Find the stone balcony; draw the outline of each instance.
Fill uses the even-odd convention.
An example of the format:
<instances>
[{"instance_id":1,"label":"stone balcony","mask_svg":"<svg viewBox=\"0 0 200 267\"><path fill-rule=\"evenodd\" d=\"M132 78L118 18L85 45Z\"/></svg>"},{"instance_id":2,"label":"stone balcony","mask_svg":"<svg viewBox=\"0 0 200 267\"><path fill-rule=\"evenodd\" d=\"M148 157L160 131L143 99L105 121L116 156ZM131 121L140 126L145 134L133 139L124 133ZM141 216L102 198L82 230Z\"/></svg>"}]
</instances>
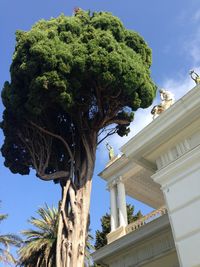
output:
<instances>
[{"instance_id":1,"label":"stone balcony","mask_svg":"<svg viewBox=\"0 0 200 267\"><path fill-rule=\"evenodd\" d=\"M137 221L131 224L129 224L126 228L127 233L109 244L101 248L94 252L92 256L95 263L99 264L103 267L162 267L180 267L177 256L173 239L170 225L169 221L168 214L162 214L166 211L165 208L156 210Z\"/></svg>"},{"instance_id":2,"label":"stone balcony","mask_svg":"<svg viewBox=\"0 0 200 267\"><path fill-rule=\"evenodd\" d=\"M155 210L144 216L136 221L131 223L126 226L126 234L127 234L138 229L139 228L154 220L155 220L160 217L167 213L167 211L166 207L162 206L164 207L158 208L160 209Z\"/></svg>"},{"instance_id":3,"label":"stone balcony","mask_svg":"<svg viewBox=\"0 0 200 267\"><path fill-rule=\"evenodd\" d=\"M131 223L126 226L122 226L111 232L107 235L108 244L109 244L125 235L137 230L138 229L159 218L167 213L167 210L165 206L162 207L153 211L137 220Z\"/></svg>"}]
</instances>

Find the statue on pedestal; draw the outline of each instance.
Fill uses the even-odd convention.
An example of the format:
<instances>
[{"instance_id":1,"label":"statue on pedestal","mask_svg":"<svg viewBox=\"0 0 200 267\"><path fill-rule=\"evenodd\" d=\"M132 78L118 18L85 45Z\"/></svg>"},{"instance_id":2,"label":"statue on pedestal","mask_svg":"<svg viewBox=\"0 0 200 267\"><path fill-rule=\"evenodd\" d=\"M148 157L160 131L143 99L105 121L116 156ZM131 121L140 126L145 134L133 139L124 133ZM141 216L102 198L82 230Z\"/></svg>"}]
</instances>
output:
<instances>
[{"instance_id":1,"label":"statue on pedestal","mask_svg":"<svg viewBox=\"0 0 200 267\"><path fill-rule=\"evenodd\" d=\"M107 150L108 148L109 154L109 160L112 160L114 157L114 150L112 146L107 142L106 145Z\"/></svg>"},{"instance_id":2,"label":"statue on pedestal","mask_svg":"<svg viewBox=\"0 0 200 267\"><path fill-rule=\"evenodd\" d=\"M189 75L190 73L191 78L195 81L196 84L200 84L200 77L194 70L190 70Z\"/></svg>"},{"instance_id":3,"label":"statue on pedestal","mask_svg":"<svg viewBox=\"0 0 200 267\"><path fill-rule=\"evenodd\" d=\"M159 90L161 101L162 102L158 105L154 106L152 110L151 111L152 116L153 114L153 119L154 119L159 116L162 112L169 108L173 103L174 105L174 96L171 92L164 89L161 89Z\"/></svg>"}]
</instances>

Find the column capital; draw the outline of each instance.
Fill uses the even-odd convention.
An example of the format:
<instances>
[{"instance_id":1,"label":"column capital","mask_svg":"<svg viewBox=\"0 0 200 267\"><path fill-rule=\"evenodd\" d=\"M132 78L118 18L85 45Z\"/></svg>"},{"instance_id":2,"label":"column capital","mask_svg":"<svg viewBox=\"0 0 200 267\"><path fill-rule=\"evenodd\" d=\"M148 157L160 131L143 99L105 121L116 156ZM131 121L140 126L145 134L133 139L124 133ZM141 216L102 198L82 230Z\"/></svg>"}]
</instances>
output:
<instances>
[{"instance_id":1,"label":"column capital","mask_svg":"<svg viewBox=\"0 0 200 267\"><path fill-rule=\"evenodd\" d=\"M124 179L123 176L119 176L115 179L116 183L116 184L123 183L124 183Z\"/></svg>"},{"instance_id":2,"label":"column capital","mask_svg":"<svg viewBox=\"0 0 200 267\"><path fill-rule=\"evenodd\" d=\"M107 187L105 188L109 191L113 188L114 188L115 185L117 185L117 183L115 179L107 182Z\"/></svg>"}]
</instances>

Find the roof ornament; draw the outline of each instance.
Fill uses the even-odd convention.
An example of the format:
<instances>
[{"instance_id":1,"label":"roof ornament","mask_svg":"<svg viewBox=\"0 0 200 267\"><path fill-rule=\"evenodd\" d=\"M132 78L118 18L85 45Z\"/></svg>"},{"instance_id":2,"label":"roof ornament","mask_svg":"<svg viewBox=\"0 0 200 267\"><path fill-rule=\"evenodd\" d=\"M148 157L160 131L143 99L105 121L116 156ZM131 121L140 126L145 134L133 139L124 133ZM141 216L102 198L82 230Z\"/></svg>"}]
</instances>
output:
<instances>
[{"instance_id":1,"label":"roof ornament","mask_svg":"<svg viewBox=\"0 0 200 267\"><path fill-rule=\"evenodd\" d=\"M194 80L196 84L200 84L200 77L194 70L190 70L189 73L190 76L192 80Z\"/></svg>"},{"instance_id":2,"label":"roof ornament","mask_svg":"<svg viewBox=\"0 0 200 267\"><path fill-rule=\"evenodd\" d=\"M159 90L161 101L162 102L158 105L154 106L152 110L151 111L152 116L153 114L153 119L154 119L159 116L162 112L169 108L173 103L174 105L174 101L175 101L173 93L172 93L169 91L162 88Z\"/></svg>"},{"instance_id":3,"label":"roof ornament","mask_svg":"<svg viewBox=\"0 0 200 267\"><path fill-rule=\"evenodd\" d=\"M114 150L112 146L107 142L106 145L106 147L109 152L109 160L112 160L113 159L115 155L114 154Z\"/></svg>"}]
</instances>

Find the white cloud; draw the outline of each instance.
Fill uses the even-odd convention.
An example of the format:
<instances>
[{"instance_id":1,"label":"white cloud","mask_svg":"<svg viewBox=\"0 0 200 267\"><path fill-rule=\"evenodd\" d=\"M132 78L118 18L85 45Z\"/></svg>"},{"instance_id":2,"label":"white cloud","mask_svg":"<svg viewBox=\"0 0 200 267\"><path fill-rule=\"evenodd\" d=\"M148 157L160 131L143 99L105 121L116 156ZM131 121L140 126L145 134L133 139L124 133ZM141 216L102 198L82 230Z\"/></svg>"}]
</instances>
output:
<instances>
[{"instance_id":1,"label":"white cloud","mask_svg":"<svg viewBox=\"0 0 200 267\"><path fill-rule=\"evenodd\" d=\"M180 78L180 76L177 78L172 78L166 79L163 83L163 87L165 88L174 94L176 102L179 99L195 86L195 85L194 81L190 78L189 73L188 73L186 74ZM194 68L195 70L198 68Z\"/></svg>"}]
</instances>

